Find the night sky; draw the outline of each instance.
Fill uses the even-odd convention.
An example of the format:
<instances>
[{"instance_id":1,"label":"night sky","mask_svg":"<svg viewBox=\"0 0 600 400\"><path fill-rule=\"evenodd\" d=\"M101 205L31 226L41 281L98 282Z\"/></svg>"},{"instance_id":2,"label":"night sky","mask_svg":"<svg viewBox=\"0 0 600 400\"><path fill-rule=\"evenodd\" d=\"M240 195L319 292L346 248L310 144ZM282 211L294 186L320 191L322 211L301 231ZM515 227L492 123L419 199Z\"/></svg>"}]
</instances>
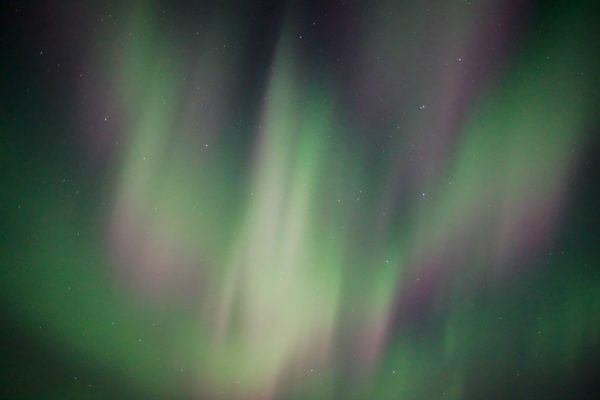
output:
<instances>
[{"instance_id":1,"label":"night sky","mask_svg":"<svg viewBox=\"0 0 600 400\"><path fill-rule=\"evenodd\" d=\"M0 399L388 400L595 399L600 389L600 203L600 8L597 1L279 1L1 1L0 15Z\"/></svg>"}]
</instances>

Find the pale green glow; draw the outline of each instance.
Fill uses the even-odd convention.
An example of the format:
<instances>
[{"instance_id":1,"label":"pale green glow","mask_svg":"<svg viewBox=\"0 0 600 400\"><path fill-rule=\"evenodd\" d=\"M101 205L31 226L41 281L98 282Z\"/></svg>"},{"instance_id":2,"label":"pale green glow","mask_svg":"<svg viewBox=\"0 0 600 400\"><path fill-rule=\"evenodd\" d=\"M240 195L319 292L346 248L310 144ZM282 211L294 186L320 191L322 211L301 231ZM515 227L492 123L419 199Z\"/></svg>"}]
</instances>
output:
<instances>
[{"instance_id":1,"label":"pale green glow","mask_svg":"<svg viewBox=\"0 0 600 400\"><path fill-rule=\"evenodd\" d=\"M114 81L115 111L122 125L114 139L104 199L86 199L97 207L79 218L82 200L53 187L38 202L39 194L31 191L23 203L24 251L2 255L3 262L23 266L6 274L8 299L19 299L27 292L28 301L13 301L10 309L44 338L70 350L73 358L84 358L109 368L148 397L248 398L351 399L403 397L462 399L472 371L485 364L505 373L518 365L531 372L571 368L598 337L598 284L581 277L565 278L552 270L542 281L550 294L546 302L528 304L529 287L516 284L546 271L545 253L556 236L576 160L584 143L582 135L592 98L580 74L591 74L594 66L581 60L576 40L559 29L525 58L518 58L503 82L487 88L471 109L446 159L400 164L408 146L420 141L432 126L423 113L403 114L405 105L399 101L395 112L406 128L379 150L367 147L340 103L336 86L308 76L290 26L284 26L256 122L245 127L253 141L242 155L226 120L239 118L228 109L227 99L234 95L229 76L245 72L240 55L215 51L214 41L227 30L216 21L194 47L193 61L178 53L173 39L151 28L150 11L141 7L115 53L106 52ZM440 161L443 171L426 177L394 166L428 167ZM405 60L396 54L382 76L390 78ZM586 262L575 254L556 263L565 268ZM391 47L374 33L363 46ZM578 73L567 73L572 64L585 64ZM38 171L46 181L57 180L50 172ZM554 62L539 65L550 53ZM515 280L513 292L504 288Z\"/></svg>"}]
</instances>

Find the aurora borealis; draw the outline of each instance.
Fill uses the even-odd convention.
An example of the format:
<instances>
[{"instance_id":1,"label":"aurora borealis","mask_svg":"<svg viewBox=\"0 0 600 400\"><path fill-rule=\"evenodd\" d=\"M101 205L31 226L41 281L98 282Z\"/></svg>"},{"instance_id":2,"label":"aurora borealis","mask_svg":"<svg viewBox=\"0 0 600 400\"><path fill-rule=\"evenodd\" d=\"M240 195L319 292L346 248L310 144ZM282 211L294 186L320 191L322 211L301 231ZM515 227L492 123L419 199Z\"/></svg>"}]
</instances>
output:
<instances>
[{"instance_id":1,"label":"aurora borealis","mask_svg":"<svg viewBox=\"0 0 600 400\"><path fill-rule=\"evenodd\" d=\"M234 400L491 399L594 399L600 387L595 369L600 361L599 96L598 6L591 1L385 1L211 1L5 2L1 3L0 85L0 253L2 368L0 399L230 399Z\"/></svg>"}]
</instances>

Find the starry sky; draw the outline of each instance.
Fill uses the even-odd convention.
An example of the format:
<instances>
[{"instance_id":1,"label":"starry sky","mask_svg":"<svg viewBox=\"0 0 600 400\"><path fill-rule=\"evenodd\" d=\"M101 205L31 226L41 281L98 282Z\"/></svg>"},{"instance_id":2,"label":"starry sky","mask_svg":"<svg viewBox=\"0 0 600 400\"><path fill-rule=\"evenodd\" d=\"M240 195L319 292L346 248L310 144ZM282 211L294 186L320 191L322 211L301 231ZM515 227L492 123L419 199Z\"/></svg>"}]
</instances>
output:
<instances>
[{"instance_id":1,"label":"starry sky","mask_svg":"<svg viewBox=\"0 0 600 400\"><path fill-rule=\"evenodd\" d=\"M167 1L46 1L0 2L0 334L1 343L0 398L25 399L361 400L366 399L592 399L600 389L595 368L600 362L600 241L599 8L594 1Z\"/></svg>"}]
</instances>

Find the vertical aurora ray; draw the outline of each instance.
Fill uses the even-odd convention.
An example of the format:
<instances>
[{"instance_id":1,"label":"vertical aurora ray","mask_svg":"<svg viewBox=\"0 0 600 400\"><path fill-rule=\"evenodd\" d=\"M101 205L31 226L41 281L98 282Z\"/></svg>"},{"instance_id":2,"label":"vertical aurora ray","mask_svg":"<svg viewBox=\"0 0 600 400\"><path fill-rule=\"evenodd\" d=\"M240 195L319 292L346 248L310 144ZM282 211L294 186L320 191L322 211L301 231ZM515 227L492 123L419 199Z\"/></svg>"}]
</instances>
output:
<instances>
[{"instance_id":1,"label":"vertical aurora ray","mask_svg":"<svg viewBox=\"0 0 600 400\"><path fill-rule=\"evenodd\" d=\"M187 7L155 2L95 5L85 10L75 5L55 5L42 12L32 5L2 9L19 19L2 29L16 34L48 12L58 17L32 36L38 41L7 45L2 84L1 109L2 200L0 218L5 229L0 242L2 334L8 343L2 396L32 398L377 399L582 398L594 393L590 375L600 353L600 292L597 263L596 126L599 58L595 46L593 5L489 1L442 4L380 2L372 5L308 2L234 5L217 2ZM73 31L57 29L61 20L74 18ZM58 42L80 55L75 61ZM32 71L29 81L20 71Z\"/></svg>"}]
</instances>

